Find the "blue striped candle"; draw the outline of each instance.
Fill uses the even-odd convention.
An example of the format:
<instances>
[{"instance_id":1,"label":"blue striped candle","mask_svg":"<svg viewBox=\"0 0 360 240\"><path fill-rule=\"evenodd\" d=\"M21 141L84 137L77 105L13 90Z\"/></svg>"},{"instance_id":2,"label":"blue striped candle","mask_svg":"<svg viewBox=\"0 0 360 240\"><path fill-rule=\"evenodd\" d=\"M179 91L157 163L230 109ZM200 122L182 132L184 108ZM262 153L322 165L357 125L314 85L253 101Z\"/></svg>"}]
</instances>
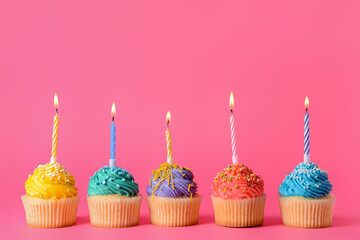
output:
<instances>
[{"instance_id":1,"label":"blue striped candle","mask_svg":"<svg viewBox=\"0 0 360 240\"><path fill-rule=\"evenodd\" d=\"M305 102L305 106L306 112L304 118L304 161L305 163L309 163L310 161L310 152L309 129L309 114L307 113L309 105L309 101L308 97L306 97Z\"/></svg>"}]
</instances>

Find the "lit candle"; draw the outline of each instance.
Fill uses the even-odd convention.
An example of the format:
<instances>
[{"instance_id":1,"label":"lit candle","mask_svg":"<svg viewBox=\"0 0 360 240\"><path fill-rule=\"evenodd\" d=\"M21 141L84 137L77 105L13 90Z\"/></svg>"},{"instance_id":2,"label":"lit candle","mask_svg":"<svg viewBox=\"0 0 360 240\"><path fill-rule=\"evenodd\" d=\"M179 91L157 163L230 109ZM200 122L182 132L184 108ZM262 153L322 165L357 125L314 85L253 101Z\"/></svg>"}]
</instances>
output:
<instances>
[{"instance_id":1,"label":"lit candle","mask_svg":"<svg viewBox=\"0 0 360 240\"><path fill-rule=\"evenodd\" d=\"M236 151L236 143L235 128L233 111L234 105L234 98L233 93L232 91L230 95L229 106L231 115L230 116L230 128L231 136L232 154L232 160L233 164L238 164L239 162L239 160Z\"/></svg>"},{"instance_id":2,"label":"lit candle","mask_svg":"<svg viewBox=\"0 0 360 240\"><path fill-rule=\"evenodd\" d=\"M115 148L116 138L115 133L116 129L114 121L114 118L116 114L115 103L113 102L111 110L112 119L111 128L111 134L110 155L109 165L110 167L114 167L116 166L115 153Z\"/></svg>"},{"instance_id":3,"label":"lit candle","mask_svg":"<svg viewBox=\"0 0 360 240\"><path fill-rule=\"evenodd\" d=\"M54 97L54 105L56 113L54 117L53 127L52 142L52 149L51 158L50 162L54 164L57 160L57 153L58 135L58 127L59 123L58 108L59 106L57 94L55 94Z\"/></svg>"},{"instance_id":4,"label":"lit candle","mask_svg":"<svg viewBox=\"0 0 360 240\"><path fill-rule=\"evenodd\" d=\"M171 116L170 111L168 111L166 117L167 128L166 132L166 136L167 152L167 160L168 164L173 164L172 146L171 141L171 133L169 127L170 122L171 120Z\"/></svg>"},{"instance_id":5,"label":"lit candle","mask_svg":"<svg viewBox=\"0 0 360 240\"><path fill-rule=\"evenodd\" d=\"M309 100L307 96L305 99L305 104L304 104L306 111L304 118L304 161L305 163L309 163L310 161L310 147L309 142L310 144L309 137L309 113L308 115Z\"/></svg>"}]
</instances>

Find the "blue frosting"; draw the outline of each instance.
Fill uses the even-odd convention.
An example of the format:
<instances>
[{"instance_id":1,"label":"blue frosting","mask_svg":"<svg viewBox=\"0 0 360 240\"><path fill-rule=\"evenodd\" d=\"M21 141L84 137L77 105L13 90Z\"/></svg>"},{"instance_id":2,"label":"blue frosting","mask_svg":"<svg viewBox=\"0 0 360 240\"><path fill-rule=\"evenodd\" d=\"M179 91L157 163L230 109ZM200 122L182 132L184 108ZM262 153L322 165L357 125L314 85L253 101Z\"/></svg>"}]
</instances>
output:
<instances>
[{"instance_id":1,"label":"blue frosting","mask_svg":"<svg viewBox=\"0 0 360 240\"><path fill-rule=\"evenodd\" d=\"M279 194L285 197L295 196L299 196L307 198L319 198L328 195L332 190L332 185L328 179L328 175L326 171L321 170L316 164L312 163L301 163L297 165L293 172L289 173L285 178L279 188Z\"/></svg>"}]
</instances>

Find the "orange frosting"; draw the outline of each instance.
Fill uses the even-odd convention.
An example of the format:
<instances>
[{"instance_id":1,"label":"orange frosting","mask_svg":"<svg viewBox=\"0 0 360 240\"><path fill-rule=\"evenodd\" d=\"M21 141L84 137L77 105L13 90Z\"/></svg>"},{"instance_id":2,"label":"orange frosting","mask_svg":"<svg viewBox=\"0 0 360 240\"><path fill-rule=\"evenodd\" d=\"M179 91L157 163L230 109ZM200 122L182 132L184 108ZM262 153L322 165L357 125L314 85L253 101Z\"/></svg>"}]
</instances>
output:
<instances>
[{"instance_id":1,"label":"orange frosting","mask_svg":"<svg viewBox=\"0 0 360 240\"><path fill-rule=\"evenodd\" d=\"M260 176L253 173L252 169L242 164L236 164L234 165L229 165L222 171L218 173L214 180L212 188L214 196L229 199L243 199L257 197L262 195L264 191L264 183Z\"/></svg>"}]
</instances>

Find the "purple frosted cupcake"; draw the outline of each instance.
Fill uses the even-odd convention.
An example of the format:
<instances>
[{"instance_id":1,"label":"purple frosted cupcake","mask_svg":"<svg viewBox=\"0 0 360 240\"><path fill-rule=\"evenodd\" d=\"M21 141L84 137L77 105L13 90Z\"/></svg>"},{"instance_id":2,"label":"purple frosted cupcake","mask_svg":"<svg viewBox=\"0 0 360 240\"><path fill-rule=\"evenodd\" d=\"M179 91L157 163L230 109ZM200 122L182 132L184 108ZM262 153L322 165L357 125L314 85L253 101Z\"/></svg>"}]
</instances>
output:
<instances>
[{"instance_id":1,"label":"purple frosted cupcake","mask_svg":"<svg viewBox=\"0 0 360 240\"><path fill-rule=\"evenodd\" d=\"M199 211L201 202L201 195L197 194L197 185L194 181L194 176L191 170L184 167L180 167L176 164L171 164L165 163L160 165L160 168L152 172L147 189L147 201L149 206L152 224L160 226L170 226L177 227L197 224L198 222Z\"/></svg>"}]
</instances>

